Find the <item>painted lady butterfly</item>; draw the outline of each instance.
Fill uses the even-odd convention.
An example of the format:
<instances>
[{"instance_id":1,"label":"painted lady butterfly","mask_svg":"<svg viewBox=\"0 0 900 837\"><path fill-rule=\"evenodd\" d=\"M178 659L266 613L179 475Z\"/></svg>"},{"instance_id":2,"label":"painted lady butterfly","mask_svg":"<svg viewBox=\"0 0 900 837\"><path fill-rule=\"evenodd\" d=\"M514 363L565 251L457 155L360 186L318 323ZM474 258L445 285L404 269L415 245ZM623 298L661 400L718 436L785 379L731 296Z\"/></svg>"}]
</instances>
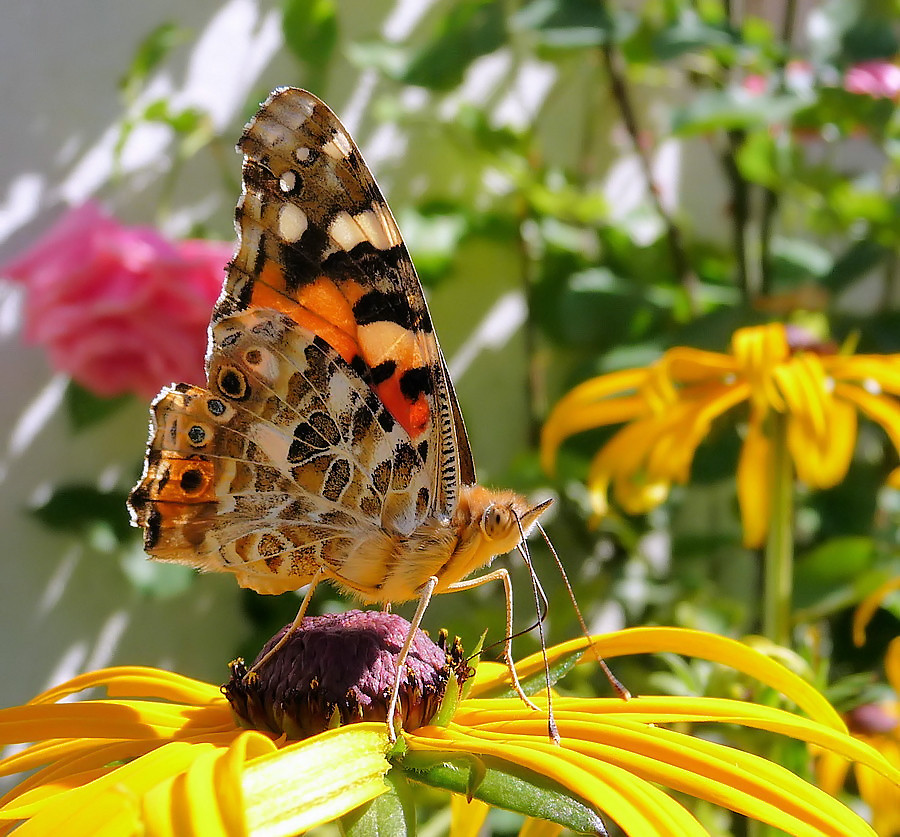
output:
<instances>
[{"instance_id":1,"label":"painted lady butterfly","mask_svg":"<svg viewBox=\"0 0 900 837\"><path fill-rule=\"evenodd\" d=\"M144 529L144 547L152 558L235 575L240 585L271 595L310 585L294 624L299 624L316 584L327 579L348 595L368 604L420 600L409 638L400 656L389 718L393 717L406 651L432 594L468 589L489 581L501 580L507 593L507 637L512 636L511 583L505 568L467 579L497 556L517 548L550 501L534 506L511 491L494 491L478 486L463 420L416 273L391 212L352 139L331 110L308 91L276 89L247 126L238 146L243 153L243 192L235 211L239 245L211 320L207 359L208 389L182 383L163 390L152 404L149 442L144 472L128 501L133 521ZM504 652L518 693L529 703L517 681L508 638Z\"/></svg>"}]
</instances>

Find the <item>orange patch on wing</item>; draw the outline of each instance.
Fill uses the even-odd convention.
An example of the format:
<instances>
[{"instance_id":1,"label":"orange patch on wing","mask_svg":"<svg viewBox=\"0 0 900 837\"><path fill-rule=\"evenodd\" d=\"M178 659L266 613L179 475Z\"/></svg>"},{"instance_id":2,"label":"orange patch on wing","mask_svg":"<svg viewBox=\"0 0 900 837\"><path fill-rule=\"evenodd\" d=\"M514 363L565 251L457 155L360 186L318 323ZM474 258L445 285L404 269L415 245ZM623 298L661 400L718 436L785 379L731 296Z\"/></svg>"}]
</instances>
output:
<instances>
[{"instance_id":1,"label":"orange patch on wing","mask_svg":"<svg viewBox=\"0 0 900 837\"><path fill-rule=\"evenodd\" d=\"M323 275L300 287L295 296L288 292L282 267L274 262L267 262L253 287L252 300L254 305L278 310L323 339L349 363L359 354L370 369L386 361L393 361L397 368L391 377L373 387L386 408L414 439L422 434L429 423L430 405L423 394L412 402L400 390L400 378L407 370L427 365L426 356L417 333L389 321L380 321L358 328L353 312L353 305L369 290L355 281L345 280L338 284Z\"/></svg>"},{"instance_id":2,"label":"orange patch on wing","mask_svg":"<svg viewBox=\"0 0 900 837\"><path fill-rule=\"evenodd\" d=\"M160 502L192 505L217 501L214 479L214 464L208 460L192 458L185 458L165 450L162 455L168 475L166 482L161 486L155 499Z\"/></svg>"},{"instance_id":3,"label":"orange patch on wing","mask_svg":"<svg viewBox=\"0 0 900 837\"><path fill-rule=\"evenodd\" d=\"M426 429L430 414L430 407L425 397L420 395L415 402L411 403L401 391L399 383L399 374L396 374L379 384L375 385L374 389L384 405L409 434L413 438L417 438Z\"/></svg>"},{"instance_id":4,"label":"orange patch on wing","mask_svg":"<svg viewBox=\"0 0 900 837\"><path fill-rule=\"evenodd\" d=\"M286 315L299 325L319 336L331 346L349 363L360 352L356 336L356 326L350 304L334 283L326 277L319 277L313 283L302 286L296 298L288 294L280 266L270 261L265 266L258 281L254 283L251 300L255 306L274 309Z\"/></svg>"},{"instance_id":5,"label":"orange patch on wing","mask_svg":"<svg viewBox=\"0 0 900 837\"><path fill-rule=\"evenodd\" d=\"M414 439L426 429L430 414L430 406L424 395L419 395L413 402L401 391L400 379L408 370L427 366L426 354L418 334L396 323L385 321L379 321L359 328L359 338L363 358L371 369L386 361L393 361L395 369L391 376L376 386L375 390L387 408Z\"/></svg>"}]
</instances>

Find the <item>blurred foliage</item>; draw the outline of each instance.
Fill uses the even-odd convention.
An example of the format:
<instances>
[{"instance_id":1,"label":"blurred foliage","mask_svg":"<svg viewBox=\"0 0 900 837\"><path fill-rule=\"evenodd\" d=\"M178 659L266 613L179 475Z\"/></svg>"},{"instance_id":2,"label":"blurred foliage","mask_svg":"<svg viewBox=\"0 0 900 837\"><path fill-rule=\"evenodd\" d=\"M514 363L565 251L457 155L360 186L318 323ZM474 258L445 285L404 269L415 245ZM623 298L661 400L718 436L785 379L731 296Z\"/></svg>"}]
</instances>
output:
<instances>
[{"instance_id":1,"label":"blurred foliage","mask_svg":"<svg viewBox=\"0 0 900 837\"><path fill-rule=\"evenodd\" d=\"M849 83L855 67L898 66L897 0L837 0L807 4L763 4L777 17L765 19L724 0L654 0L625 6L596 0L457 1L432 4L399 40L347 19L335 0L284 0L284 44L298 60L297 76L284 82L309 86L338 110L351 91L331 83L336 65L350 57L375 89L358 138L363 150L374 129L390 125L397 152L375 165L429 291L449 358L485 314L474 306L480 292L520 294L528 309L521 333L503 351L498 392L517 391L519 401L498 400L469 380L489 383L490 357L456 381L478 458L491 483L559 497L546 526L590 624L675 624L739 636L759 630L761 556L743 549L734 491L739 438L732 423L713 430L699 452L690 484L677 490L666 506L640 519L617 513L591 521L583 485L588 461L608 432L586 433L566 443L555 482L539 471L535 446L542 419L561 393L593 374L647 363L675 344L723 350L735 328L772 319L811 324L820 340L857 341L857 352L900 353L898 294L900 123L897 88L862 92ZM900 620L884 610L872 624L862 653L849 643L849 614L862 597L900 570L900 493L882 485L897 456L882 434L864 428L851 472L835 490L798 493L796 585L797 651L818 684L848 707L881 675L877 665ZM471 647L486 625L490 642L503 636L502 592L482 588L457 596L436 597L425 622L460 633ZM706 667L663 661L655 674L621 661L616 673L637 693L664 677L668 688L718 694L741 691L742 684ZM568 595L542 545L532 544L549 602L547 629L551 642L579 633ZM247 612L259 630L241 651L251 659L263 640L294 615L296 599L246 594ZM161 102L143 116L167 122L180 137L179 164L211 141L201 114L173 113ZM127 99L178 42L178 32L162 26L142 46L122 85ZM64 525L73 502L90 504L104 518L110 497L56 497L39 512L50 525ZM514 565L517 626L535 621L529 579ZM347 606L322 585L313 605L323 611ZM75 421L89 421L96 409L82 398L71 401ZM600 676L571 686L609 692ZM535 649L533 637L516 639L517 655ZM511 436L518 450L501 460L497 454Z\"/></svg>"}]
</instances>

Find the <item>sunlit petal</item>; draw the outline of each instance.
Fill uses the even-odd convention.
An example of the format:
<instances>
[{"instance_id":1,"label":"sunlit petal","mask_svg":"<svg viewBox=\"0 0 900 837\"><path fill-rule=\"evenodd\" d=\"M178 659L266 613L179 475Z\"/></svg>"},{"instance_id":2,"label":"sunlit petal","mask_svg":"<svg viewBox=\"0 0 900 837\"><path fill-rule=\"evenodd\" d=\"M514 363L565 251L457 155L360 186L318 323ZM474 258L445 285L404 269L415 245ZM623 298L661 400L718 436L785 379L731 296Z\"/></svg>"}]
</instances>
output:
<instances>
[{"instance_id":1,"label":"sunlit petal","mask_svg":"<svg viewBox=\"0 0 900 837\"><path fill-rule=\"evenodd\" d=\"M287 837L343 815L384 792L387 787L383 778L391 766L385 756L389 746L385 723L362 723L336 729L249 762L243 774L243 789L246 802L247 823L253 834L268 837Z\"/></svg>"},{"instance_id":2,"label":"sunlit petal","mask_svg":"<svg viewBox=\"0 0 900 837\"><path fill-rule=\"evenodd\" d=\"M113 668L101 669L77 676L34 697L29 703L52 703L83 690L96 687L104 688L110 697L133 697L152 698L195 706L207 704L222 706L227 712L227 703L219 687L171 672L139 666L122 666Z\"/></svg>"},{"instance_id":3,"label":"sunlit petal","mask_svg":"<svg viewBox=\"0 0 900 837\"><path fill-rule=\"evenodd\" d=\"M817 722L842 732L846 732L846 726L832 706L817 690L776 661L745 644L729 638L706 632L686 629L665 627L646 627L628 629L606 634L593 635L589 640L583 637L556 645L546 650L551 666L560 658L581 650L584 662L592 661L594 651L606 659L633 654L670 652L724 664L744 673L776 690L792 701ZM517 662L516 667L521 678L526 678L542 670L545 661L540 651ZM489 676L477 682L471 693L472 697L491 691L501 684ZM618 701L625 712L631 701Z\"/></svg>"},{"instance_id":4,"label":"sunlit petal","mask_svg":"<svg viewBox=\"0 0 900 837\"><path fill-rule=\"evenodd\" d=\"M856 816L838 801L807 783L788 770L761 757L658 726L604 716L601 725L578 719L578 713L560 712L557 716L563 750L582 754L603 763L616 765L645 780L704 799L778 826L791 833L802 833L804 824L815 827L824 833L845 834L859 825ZM491 730L470 729L471 733L492 741L500 741L511 736L530 736L537 739L543 729L541 721L529 717L505 723L494 721ZM741 714L725 721L743 723ZM664 714L656 724L666 723ZM845 738L832 734L832 740Z\"/></svg>"},{"instance_id":5,"label":"sunlit petal","mask_svg":"<svg viewBox=\"0 0 900 837\"><path fill-rule=\"evenodd\" d=\"M637 834L706 835L699 823L673 799L649 783L636 781L628 771L617 766L561 748L534 736L475 734L453 723L450 729L425 727L408 737L411 749L422 751L468 753L495 758L515 764L547 777L589 802L618 823L626 833Z\"/></svg>"}]
</instances>

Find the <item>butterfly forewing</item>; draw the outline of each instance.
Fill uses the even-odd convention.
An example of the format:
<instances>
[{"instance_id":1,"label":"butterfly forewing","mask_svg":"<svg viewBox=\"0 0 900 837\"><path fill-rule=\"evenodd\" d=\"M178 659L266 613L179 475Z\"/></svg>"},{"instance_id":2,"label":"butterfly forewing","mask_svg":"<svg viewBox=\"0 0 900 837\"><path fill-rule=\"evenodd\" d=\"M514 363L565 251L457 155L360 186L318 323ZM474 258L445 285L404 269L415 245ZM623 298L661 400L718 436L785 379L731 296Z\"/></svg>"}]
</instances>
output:
<instances>
[{"instance_id":1,"label":"butterfly forewing","mask_svg":"<svg viewBox=\"0 0 900 837\"><path fill-rule=\"evenodd\" d=\"M334 114L310 93L290 88L275 91L247 127L239 145L245 156L242 197L235 216L241 242L213 320L250 307L268 307L282 312L329 343L374 392L409 435L432 475L431 511L449 516L455 506L459 484L474 482L474 468L466 434L418 278L388 206L353 141Z\"/></svg>"}]
</instances>

